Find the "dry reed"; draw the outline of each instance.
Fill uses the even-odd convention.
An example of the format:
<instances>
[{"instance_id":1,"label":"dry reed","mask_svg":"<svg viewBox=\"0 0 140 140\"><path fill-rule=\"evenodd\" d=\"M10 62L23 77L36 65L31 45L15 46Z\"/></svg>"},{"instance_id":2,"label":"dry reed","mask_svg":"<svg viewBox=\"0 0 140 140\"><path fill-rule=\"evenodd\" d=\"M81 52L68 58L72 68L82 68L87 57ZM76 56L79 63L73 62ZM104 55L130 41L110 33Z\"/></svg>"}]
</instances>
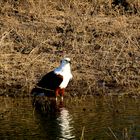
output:
<instances>
[{"instance_id":1,"label":"dry reed","mask_svg":"<svg viewBox=\"0 0 140 140\"><path fill-rule=\"evenodd\" d=\"M139 95L140 91L140 50L140 3L136 0L128 0L129 8L125 9L125 7L119 6L112 7L111 0L106 1L102 0L93 1L91 0L70 0L72 1L58 0L51 1L44 0L40 1L34 0L23 0L19 1L9 0L5 1L1 0L0 5L0 50L1 48L0 56L0 76L1 80L0 87L0 94L3 95L7 94L12 95L28 94L36 82L47 72L51 70L58 65L59 61L62 57L67 56L72 59L72 70L74 78L67 90L71 95L90 94L98 94L115 93L119 94L124 92Z\"/></svg>"}]
</instances>

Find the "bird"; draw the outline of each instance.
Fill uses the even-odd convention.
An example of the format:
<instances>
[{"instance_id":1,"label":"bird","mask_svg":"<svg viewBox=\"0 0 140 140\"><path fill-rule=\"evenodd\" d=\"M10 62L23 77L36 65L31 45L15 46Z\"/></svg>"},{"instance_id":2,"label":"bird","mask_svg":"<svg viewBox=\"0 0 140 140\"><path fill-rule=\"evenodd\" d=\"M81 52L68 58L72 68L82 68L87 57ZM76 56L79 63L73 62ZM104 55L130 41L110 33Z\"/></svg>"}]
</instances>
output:
<instances>
[{"instance_id":1,"label":"bird","mask_svg":"<svg viewBox=\"0 0 140 140\"><path fill-rule=\"evenodd\" d=\"M55 97L56 101L57 99L57 97L60 96L62 101L63 101L63 97L64 95L65 89L67 86L70 80L72 80L73 76L71 72L71 62L70 58L66 57L64 58L60 61L60 65L56 68L48 73L42 77L42 78L36 85L32 90L31 93L33 96L40 96Z\"/></svg>"}]
</instances>

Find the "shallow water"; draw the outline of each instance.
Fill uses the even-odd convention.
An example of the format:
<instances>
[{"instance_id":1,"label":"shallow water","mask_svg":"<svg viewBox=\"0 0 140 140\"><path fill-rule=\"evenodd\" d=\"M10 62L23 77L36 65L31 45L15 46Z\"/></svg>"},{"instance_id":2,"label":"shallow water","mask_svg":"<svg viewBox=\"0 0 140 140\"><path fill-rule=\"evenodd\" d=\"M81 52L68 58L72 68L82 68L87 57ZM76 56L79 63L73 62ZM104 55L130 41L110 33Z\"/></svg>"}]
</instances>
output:
<instances>
[{"instance_id":1,"label":"shallow water","mask_svg":"<svg viewBox=\"0 0 140 140\"><path fill-rule=\"evenodd\" d=\"M88 140L140 140L140 105L139 98L110 97L91 97L79 99L78 98L68 99L64 99L63 103L58 101L55 105L54 101L50 103L47 103L48 111L44 109L38 110L33 107L32 103L30 98L13 98L5 97L7 98L1 97L0 100L1 103L0 108L0 140L45 140L71 140L69 139L77 140L81 139Z\"/></svg>"}]
</instances>

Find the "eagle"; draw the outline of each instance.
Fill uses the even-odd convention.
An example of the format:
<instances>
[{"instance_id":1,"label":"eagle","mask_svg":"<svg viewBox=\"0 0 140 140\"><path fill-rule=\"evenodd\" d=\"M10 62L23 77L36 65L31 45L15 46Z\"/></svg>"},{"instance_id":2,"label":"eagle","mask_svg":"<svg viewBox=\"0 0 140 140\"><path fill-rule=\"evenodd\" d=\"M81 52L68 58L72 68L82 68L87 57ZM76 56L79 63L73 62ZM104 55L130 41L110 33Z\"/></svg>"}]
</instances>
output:
<instances>
[{"instance_id":1,"label":"eagle","mask_svg":"<svg viewBox=\"0 0 140 140\"><path fill-rule=\"evenodd\" d=\"M68 57L64 58L60 61L60 66L56 68L52 71L51 71L42 77L42 78L36 85L32 90L31 93L33 96L40 96L55 97L57 101L57 97L60 96L61 96L61 100L63 100L63 96L64 96L65 89L67 86L69 82L73 77L72 73L71 72L71 62L70 58L66 58Z\"/></svg>"}]
</instances>

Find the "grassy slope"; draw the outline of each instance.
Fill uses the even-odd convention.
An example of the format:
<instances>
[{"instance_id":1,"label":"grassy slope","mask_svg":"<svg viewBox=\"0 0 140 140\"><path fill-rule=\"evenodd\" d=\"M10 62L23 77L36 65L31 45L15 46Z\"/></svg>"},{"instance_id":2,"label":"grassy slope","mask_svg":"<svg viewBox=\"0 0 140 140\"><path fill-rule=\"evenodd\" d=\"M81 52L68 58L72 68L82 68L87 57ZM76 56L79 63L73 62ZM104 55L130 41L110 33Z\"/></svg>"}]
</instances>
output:
<instances>
[{"instance_id":1,"label":"grassy slope","mask_svg":"<svg viewBox=\"0 0 140 140\"><path fill-rule=\"evenodd\" d=\"M7 3L3 0L0 3L0 50L0 76L1 80L0 87L0 94L19 94L19 92L29 93L34 84L47 72L59 65L59 60L65 56L72 58L72 68L74 79L69 86L67 91L68 91L72 94L83 94L110 93L114 92L121 93L126 91L130 93L140 93L140 40L140 17L139 4L137 0L133 1L129 0L131 13L125 12L119 8L112 9L109 1L104 2L103 0L99 0L95 2L83 0L72 0L68 2L64 0L56 0L50 1L44 0L40 1L34 0L7 0ZM134 13L136 9L138 13Z\"/></svg>"}]
</instances>

